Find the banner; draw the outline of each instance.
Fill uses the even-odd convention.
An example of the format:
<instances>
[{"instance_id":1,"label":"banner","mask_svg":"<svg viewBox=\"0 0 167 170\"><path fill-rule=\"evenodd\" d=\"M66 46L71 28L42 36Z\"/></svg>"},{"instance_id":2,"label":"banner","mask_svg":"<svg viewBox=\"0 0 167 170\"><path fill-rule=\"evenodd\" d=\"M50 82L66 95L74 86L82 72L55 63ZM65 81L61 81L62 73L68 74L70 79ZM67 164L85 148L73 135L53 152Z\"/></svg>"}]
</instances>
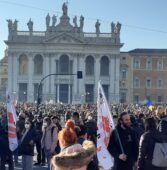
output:
<instances>
[{"instance_id":1,"label":"banner","mask_svg":"<svg viewBox=\"0 0 167 170\"><path fill-rule=\"evenodd\" d=\"M9 95L7 95L7 109L8 125L8 134L9 144L9 148L12 152L13 151L18 147L18 143L16 131L16 114L15 109L12 103Z\"/></svg>"},{"instance_id":2,"label":"banner","mask_svg":"<svg viewBox=\"0 0 167 170\"><path fill-rule=\"evenodd\" d=\"M97 125L98 129L97 134L97 155L99 163L99 164L104 170L108 170L112 168L110 167L113 167L114 160L111 156L107 149L107 147L109 142L111 131L115 128L114 123L106 98L103 89L100 82L98 84L98 89L97 106Z\"/></svg>"}]
</instances>

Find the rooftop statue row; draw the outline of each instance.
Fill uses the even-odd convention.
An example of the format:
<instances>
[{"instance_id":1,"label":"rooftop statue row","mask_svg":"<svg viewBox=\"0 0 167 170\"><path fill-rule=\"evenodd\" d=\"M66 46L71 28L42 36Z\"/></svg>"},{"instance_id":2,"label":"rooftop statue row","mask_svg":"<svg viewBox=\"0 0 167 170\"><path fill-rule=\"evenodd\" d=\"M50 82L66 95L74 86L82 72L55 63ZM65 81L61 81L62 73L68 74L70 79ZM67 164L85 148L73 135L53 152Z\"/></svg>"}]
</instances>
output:
<instances>
[{"instance_id":1,"label":"rooftop statue row","mask_svg":"<svg viewBox=\"0 0 167 170\"><path fill-rule=\"evenodd\" d=\"M52 35L56 32L66 32L77 33L77 35L82 35L83 33L84 22L84 18L81 14L79 21L79 25L77 21L77 16L74 17L72 21L73 23L73 25L70 24L70 19L68 15L68 7L66 3L64 3L62 7L62 11L63 13L61 17L60 16L60 21L61 22L57 23L57 17L55 14L51 17L49 13L47 15L45 19L46 25L46 36L48 36ZM6 21L8 22L8 23L9 37L11 37L16 36L17 34L18 21L16 19L14 22L10 19ZM111 25L111 32L113 36L118 37L119 37L121 28L121 25L118 21L116 24L112 22ZM100 28L101 23L100 22L98 19L97 22L95 24L95 32L97 36L98 38L100 34L101 33ZM29 36L33 34L33 22L30 17L30 19L27 24L29 32Z\"/></svg>"}]
</instances>

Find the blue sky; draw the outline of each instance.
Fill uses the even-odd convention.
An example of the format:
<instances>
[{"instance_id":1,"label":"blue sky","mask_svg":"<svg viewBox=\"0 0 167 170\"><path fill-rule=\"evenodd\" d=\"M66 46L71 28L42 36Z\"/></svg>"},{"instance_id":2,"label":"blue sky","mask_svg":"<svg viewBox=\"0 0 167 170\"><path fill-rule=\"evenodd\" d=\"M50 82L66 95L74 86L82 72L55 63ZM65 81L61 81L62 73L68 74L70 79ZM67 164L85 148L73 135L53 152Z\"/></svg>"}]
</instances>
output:
<instances>
[{"instance_id":1,"label":"blue sky","mask_svg":"<svg viewBox=\"0 0 167 170\"><path fill-rule=\"evenodd\" d=\"M68 12L72 22L72 17L77 16L83 15L85 17L84 32L95 32L95 23L98 18L101 23L101 32L110 32L110 23L119 21L122 25L121 34L121 40L124 45L121 51L126 51L131 50L135 48L167 48L167 0L69 0L68 8ZM45 31L45 18L48 12L52 15L55 14L60 18L62 11L62 5L65 0L0 0L0 58L2 58L4 54L4 50L6 47L4 43L8 36L7 19L16 19L19 21L18 26L18 30L28 30L27 25L29 18L33 19L34 25L34 31Z\"/></svg>"}]
</instances>

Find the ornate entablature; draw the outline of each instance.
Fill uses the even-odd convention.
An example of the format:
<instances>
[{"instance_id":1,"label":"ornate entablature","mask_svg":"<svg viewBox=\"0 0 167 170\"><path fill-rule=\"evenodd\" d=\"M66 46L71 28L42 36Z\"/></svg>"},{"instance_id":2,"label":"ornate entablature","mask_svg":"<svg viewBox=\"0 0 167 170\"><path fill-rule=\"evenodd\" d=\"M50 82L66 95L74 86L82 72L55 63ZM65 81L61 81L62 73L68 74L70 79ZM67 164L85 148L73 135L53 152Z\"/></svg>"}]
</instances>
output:
<instances>
[{"instance_id":1,"label":"ornate entablature","mask_svg":"<svg viewBox=\"0 0 167 170\"><path fill-rule=\"evenodd\" d=\"M111 32L109 33L101 33L100 28L100 23L98 19L96 23L95 24L95 28L96 32L92 33L86 32L83 31L84 25L84 18L81 14L79 21L79 26L77 21L77 17L76 15L73 19L73 26L70 22L70 19L68 15L68 8L66 4L65 2L62 7L63 14L60 18L60 21L61 22L57 23L57 17L56 15L50 16L49 13L47 14L45 24L46 22L46 31L34 31L33 27L33 23L32 19L29 20L27 24L28 28L28 31L18 31L18 21L16 20L13 22L11 19L7 20L8 24L8 29L9 33L8 40L5 42L8 44L13 42L20 43L29 43L27 44L33 43L37 44L41 43L45 44L50 43L55 43L53 44L59 43L59 44L63 43L64 44L68 43L75 44L89 44L119 46L120 48L123 44L120 43L120 35L121 25L119 22L116 24L112 22L111 25Z\"/></svg>"}]
</instances>

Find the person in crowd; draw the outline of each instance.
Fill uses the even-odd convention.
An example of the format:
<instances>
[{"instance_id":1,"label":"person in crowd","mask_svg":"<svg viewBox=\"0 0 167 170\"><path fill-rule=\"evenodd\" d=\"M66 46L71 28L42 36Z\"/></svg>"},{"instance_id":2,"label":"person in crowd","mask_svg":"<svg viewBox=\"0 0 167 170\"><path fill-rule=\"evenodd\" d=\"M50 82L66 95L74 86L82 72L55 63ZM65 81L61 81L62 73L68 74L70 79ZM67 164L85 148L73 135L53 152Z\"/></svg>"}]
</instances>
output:
<instances>
[{"instance_id":1,"label":"person in crowd","mask_svg":"<svg viewBox=\"0 0 167 170\"><path fill-rule=\"evenodd\" d=\"M66 121L68 122L65 123L65 127L68 128L70 128L74 130L75 129L75 125L73 120L70 119Z\"/></svg>"},{"instance_id":2,"label":"person in crowd","mask_svg":"<svg viewBox=\"0 0 167 170\"><path fill-rule=\"evenodd\" d=\"M87 129L85 125L79 125L81 126L76 126L74 130L75 130L77 137L77 143L81 144L82 146L83 142L87 139Z\"/></svg>"},{"instance_id":3,"label":"person in crowd","mask_svg":"<svg viewBox=\"0 0 167 170\"><path fill-rule=\"evenodd\" d=\"M92 159L94 155L96 152L95 146L94 146L93 142L89 141L84 141L83 145L77 144L77 138L76 134L73 129L67 127L63 129L59 132L58 137L60 144L61 150L60 154L54 156L51 163L51 170L72 170L70 169L77 170L86 170L87 168L87 166Z\"/></svg>"},{"instance_id":4,"label":"person in crowd","mask_svg":"<svg viewBox=\"0 0 167 170\"><path fill-rule=\"evenodd\" d=\"M72 116L72 120L73 120L75 125L78 126L82 124L83 124L81 120L80 121L79 113L77 112L73 112Z\"/></svg>"},{"instance_id":5,"label":"person in crowd","mask_svg":"<svg viewBox=\"0 0 167 170\"><path fill-rule=\"evenodd\" d=\"M22 164L23 170L33 170L33 162L34 150L34 146L36 135L36 131L35 131L33 122L28 117L25 121L25 129L22 137L20 142L19 151L18 149L19 155L22 155Z\"/></svg>"},{"instance_id":6,"label":"person in crowd","mask_svg":"<svg viewBox=\"0 0 167 170\"><path fill-rule=\"evenodd\" d=\"M60 122L60 120L58 116L52 116L51 121L52 119L52 123L56 125L57 129L57 132L61 131L62 128L59 122ZM59 142L58 140L57 145L55 149L55 153L60 153L60 147Z\"/></svg>"},{"instance_id":7,"label":"person in crowd","mask_svg":"<svg viewBox=\"0 0 167 170\"><path fill-rule=\"evenodd\" d=\"M160 142L159 143L163 142L163 140L162 136L158 130L156 128L156 122L154 118L147 118L145 121L145 133L141 136L139 148L139 155L138 159L137 170L165 170L165 168L156 167L152 165L152 161L154 148L156 142Z\"/></svg>"},{"instance_id":8,"label":"person in crowd","mask_svg":"<svg viewBox=\"0 0 167 170\"><path fill-rule=\"evenodd\" d=\"M94 121L92 115L89 115L87 118L87 120L85 124L85 125L87 129L87 138L92 141L93 141L96 146L96 140L97 128L97 124L95 120Z\"/></svg>"},{"instance_id":9,"label":"person in crowd","mask_svg":"<svg viewBox=\"0 0 167 170\"><path fill-rule=\"evenodd\" d=\"M35 142L37 153L37 162L33 165L39 165L42 164L40 163L45 164L45 155L43 151L42 150L41 144L42 134L42 130L43 120L42 115L38 115L37 118L38 119L34 122L34 126L36 131L36 138Z\"/></svg>"},{"instance_id":10,"label":"person in crowd","mask_svg":"<svg viewBox=\"0 0 167 170\"><path fill-rule=\"evenodd\" d=\"M108 146L108 150L110 154L114 157L114 170L132 170L135 163L137 161L138 151L137 139L135 134L131 127L131 123L129 114L126 112L122 112L120 115L118 122L118 124L111 134Z\"/></svg>"},{"instance_id":11,"label":"person in crowd","mask_svg":"<svg viewBox=\"0 0 167 170\"><path fill-rule=\"evenodd\" d=\"M60 124L60 118L57 116L52 116L51 121L52 119L52 123L56 125L57 127L58 132L62 130L62 126Z\"/></svg>"},{"instance_id":12,"label":"person in crowd","mask_svg":"<svg viewBox=\"0 0 167 170\"><path fill-rule=\"evenodd\" d=\"M137 120L140 128L144 131L145 129L144 123L145 117L145 115L143 113L139 113L138 118L138 120Z\"/></svg>"},{"instance_id":13,"label":"person in crowd","mask_svg":"<svg viewBox=\"0 0 167 170\"><path fill-rule=\"evenodd\" d=\"M50 118L49 117L45 117L43 120L43 134L41 142L42 148L44 149L46 158L47 159L48 169L50 169L50 161L55 152L55 149L57 145L57 129L56 125L55 125L52 123Z\"/></svg>"},{"instance_id":14,"label":"person in crowd","mask_svg":"<svg viewBox=\"0 0 167 170\"><path fill-rule=\"evenodd\" d=\"M135 133L137 138L138 144L139 144L140 139L141 135L145 132L144 131L140 126L135 116L134 115L130 115L131 122L131 126Z\"/></svg>"},{"instance_id":15,"label":"person in crowd","mask_svg":"<svg viewBox=\"0 0 167 170\"><path fill-rule=\"evenodd\" d=\"M7 117L5 116L3 116L1 120L0 133L0 170L6 170L5 164L7 163L9 166L9 170L14 170L13 156L12 153L9 148L8 132L7 119Z\"/></svg>"},{"instance_id":16,"label":"person in crowd","mask_svg":"<svg viewBox=\"0 0 167 170\"><path fill-rule=\"evenodd\" d=\"M158 129L160 133L161 131L161 133L163 136L164 141L166 141L167 143L167 115L164 108L162 106L158 106L157 109L156 114L159 119Z\"/></svg>"}]
</instances>

